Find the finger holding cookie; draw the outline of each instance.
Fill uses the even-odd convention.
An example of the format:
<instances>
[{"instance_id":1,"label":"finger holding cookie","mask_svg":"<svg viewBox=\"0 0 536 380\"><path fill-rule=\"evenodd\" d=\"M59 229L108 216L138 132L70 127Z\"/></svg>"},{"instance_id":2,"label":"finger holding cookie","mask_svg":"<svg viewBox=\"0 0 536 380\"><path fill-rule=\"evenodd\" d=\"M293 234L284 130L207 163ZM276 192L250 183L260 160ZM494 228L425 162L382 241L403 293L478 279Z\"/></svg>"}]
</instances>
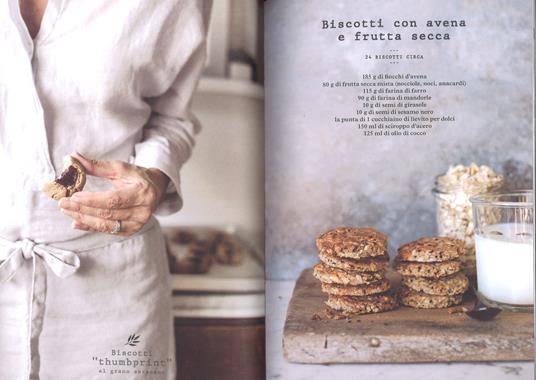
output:
<instances>
[{"instance_id":1,"label":"finger holding cookie","mask_svg":"<svg viewBox=\"0 0 536 380\"><path fill-rule=\"evenodd\" d=\"M147 169L120 161L90 160L77 153L73 155L84 167L88 175L96 176L110 180L113 185L114 189L110 191L96 192L82 191L61 199L59 205L63 213L73 218L72 228L85 230L129 236L139 231L151 218L166 190L169 180L167 176L158 169Z\"/></svg>"}]
</instances>

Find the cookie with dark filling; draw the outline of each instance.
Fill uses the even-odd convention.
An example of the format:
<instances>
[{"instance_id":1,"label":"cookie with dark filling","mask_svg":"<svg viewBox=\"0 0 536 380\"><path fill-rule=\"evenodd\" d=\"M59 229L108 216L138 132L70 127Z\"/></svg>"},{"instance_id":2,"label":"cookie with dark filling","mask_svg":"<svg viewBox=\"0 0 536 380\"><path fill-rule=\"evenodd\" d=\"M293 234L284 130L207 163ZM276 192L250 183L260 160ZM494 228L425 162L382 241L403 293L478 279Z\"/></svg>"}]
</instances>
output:
<instances>
[{"instance_id":1,"label":"cookie with dark filling","mask_svg":"<svg viewBox=\"0 0 536 380\"><path fill-rule=\"evenodd\" d=\"M75 193L82 190L86 182L86 173L84 168L81 163L71 156L66 156L64 163L64 168L61 174L53 180L44 184L42 190L47 196L53 199L58 200L65 197L69 197Z\"/></svg>"}]
</instances>

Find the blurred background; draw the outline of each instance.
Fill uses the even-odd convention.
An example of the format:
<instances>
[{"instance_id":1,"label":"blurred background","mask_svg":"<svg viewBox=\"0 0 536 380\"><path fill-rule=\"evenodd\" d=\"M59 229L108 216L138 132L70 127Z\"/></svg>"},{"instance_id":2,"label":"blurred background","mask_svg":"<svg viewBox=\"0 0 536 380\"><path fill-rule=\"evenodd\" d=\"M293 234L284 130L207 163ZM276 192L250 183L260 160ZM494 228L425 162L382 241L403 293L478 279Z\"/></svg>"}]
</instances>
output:
<instances>
[{"instance_id":1,"label":"blurred background","mask_svg":"<svg viewBox=\"0 0 536 380\"><path fill-rule=\"evenodd\" d=\"M197 137L193 155L181 172L182 189L184 198L184 207L179 213L160 219L163 225L235 226L244 232L248 240L259 249L263 246L264 220L263 124L264 120L263 105L264 101L262 55L262 2L247 0L216 0L213 5L209 35L209 54L206 68L193 101L193 112L202 125L202 131Z\"/></svg>"},{"instance_id":2,"label":"blurred background","mask_svg":"<svg viewBox=\"0 0 536 380\"><path fill-rule=\"evenodd\" d=\"M192 157L182 169L181 176L184 208L173 216L159 218L166 235L172 275L178 373L179 379L261 379L265 377L264 352L264 154L264 112L262 24L263 2L248 0L215 0L213 5L209 34L209 55L207 64L193 101L193 112L202 125Z\"/></svg>"}]
</instances>

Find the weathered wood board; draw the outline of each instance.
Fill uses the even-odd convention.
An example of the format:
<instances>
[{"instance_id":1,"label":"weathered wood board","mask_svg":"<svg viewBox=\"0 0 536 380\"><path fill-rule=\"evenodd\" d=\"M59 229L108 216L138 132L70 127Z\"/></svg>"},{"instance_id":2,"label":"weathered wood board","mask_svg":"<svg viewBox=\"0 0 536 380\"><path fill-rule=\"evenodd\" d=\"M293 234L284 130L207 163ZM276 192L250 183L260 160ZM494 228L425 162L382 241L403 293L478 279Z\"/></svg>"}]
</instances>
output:
<instances>
[{"instance_id":1,"label":"weathered wood board","mask_svg":"<svg viewBox=\"0 0 536 380\"><path fill-rule=\"evenodd\" d=\"M533 341L533 313L502 312L494 320L485 322L473 320L462 313L449 313L446 309L420 310L404 307L389 312L359 316L350 320L332 320L325 317L325 304L326 296L320 291L320 283L312 276L312 269L303 271L297 282L288 308L283 337L284 355L289 362L306 363L382 363L501 361L534 360ZM473 306L471 301L466 307Z\"/></svg>"}]
</instances>

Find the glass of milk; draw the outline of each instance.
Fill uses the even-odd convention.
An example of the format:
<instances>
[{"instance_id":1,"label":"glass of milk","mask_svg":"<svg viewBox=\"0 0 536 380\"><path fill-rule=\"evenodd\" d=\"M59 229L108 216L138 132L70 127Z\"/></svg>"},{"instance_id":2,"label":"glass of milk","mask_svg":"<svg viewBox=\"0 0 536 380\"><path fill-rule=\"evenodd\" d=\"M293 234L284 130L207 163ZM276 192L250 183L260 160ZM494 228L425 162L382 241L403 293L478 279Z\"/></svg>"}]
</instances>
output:
<instances>
[{"instance_id":1,"label":"glass of milk","mask_svg":"<svg viewBox=\"0 0 536 380\"><path fill-rule=\"evenodd\" d=\"M534 299L534 196L532 190L512 193L496 193L482 194L471 197L472 208L475 226L475 239L478 295L483 303L506 310L517 311L533 311Z\"/></svg>"}]
</instances>

